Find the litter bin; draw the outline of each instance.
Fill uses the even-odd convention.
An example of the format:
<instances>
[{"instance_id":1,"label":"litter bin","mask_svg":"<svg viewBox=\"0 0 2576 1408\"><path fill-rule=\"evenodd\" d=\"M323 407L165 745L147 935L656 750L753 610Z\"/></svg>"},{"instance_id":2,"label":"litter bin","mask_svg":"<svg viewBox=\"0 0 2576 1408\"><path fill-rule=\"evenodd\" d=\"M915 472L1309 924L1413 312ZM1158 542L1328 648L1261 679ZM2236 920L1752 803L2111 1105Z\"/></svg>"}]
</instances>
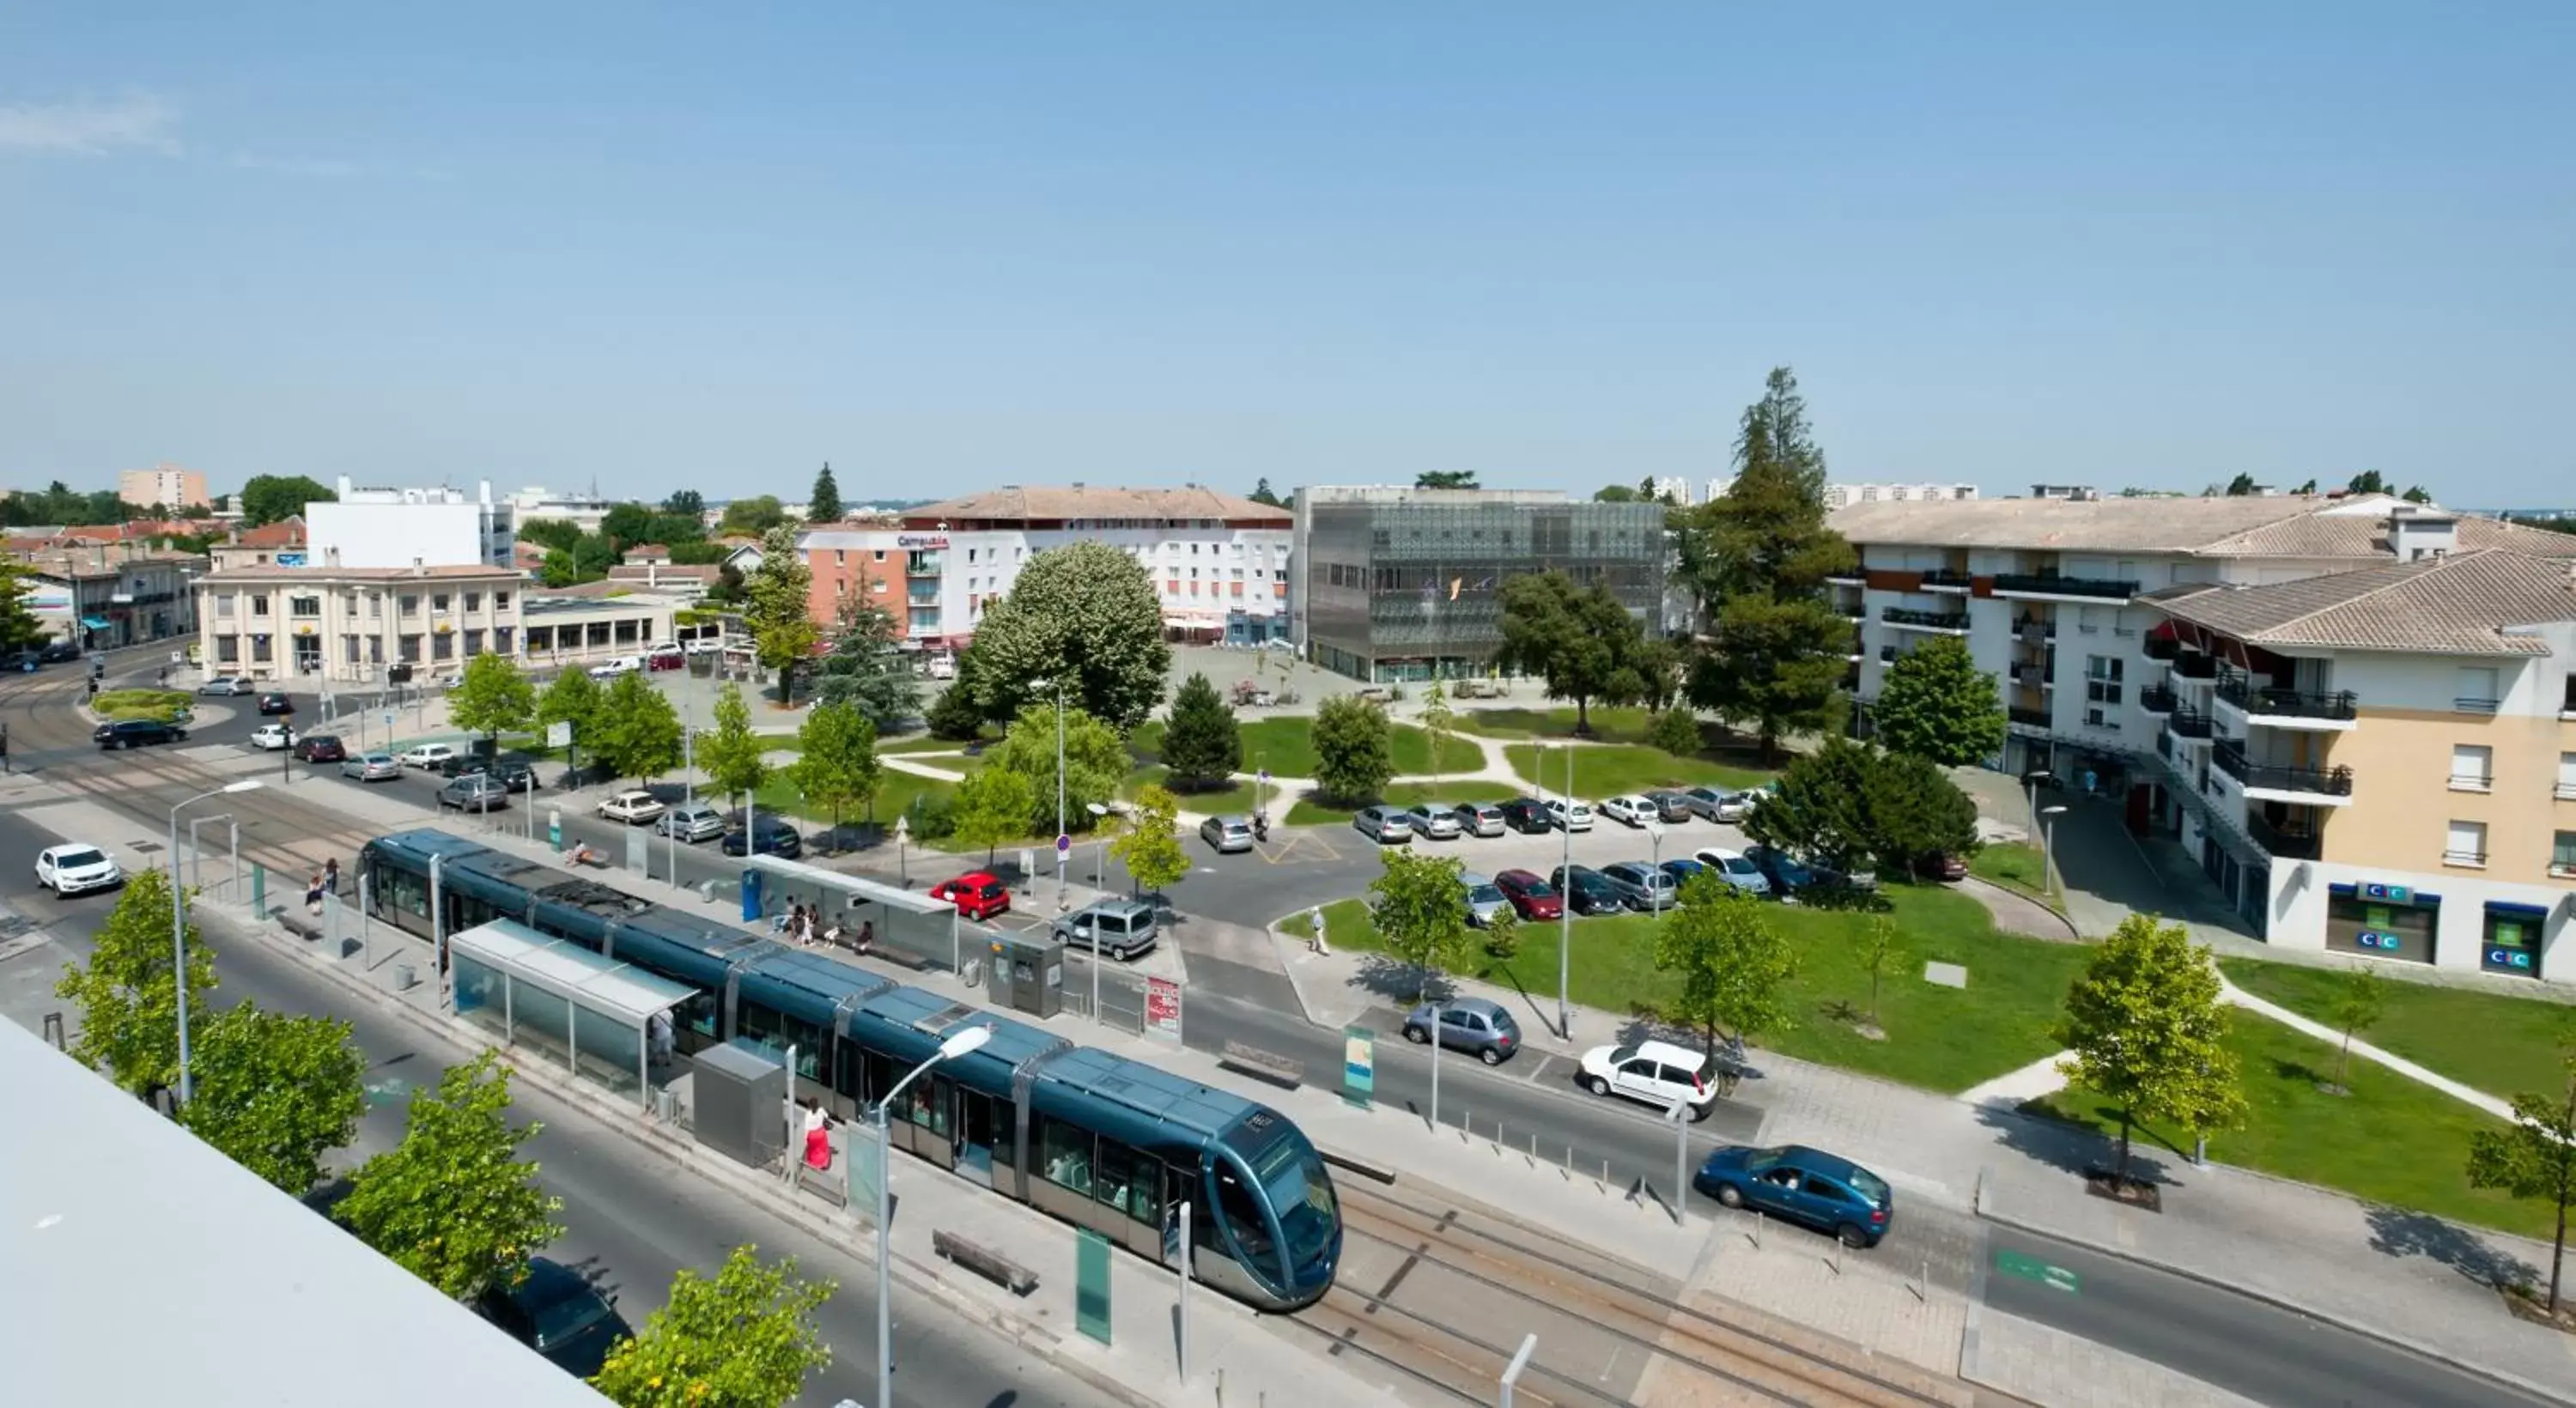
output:
<instances>
[{"instance_id":1,"label":"litter bin","mask_svg":"<svg viewBox=\"0 0 2576 1408\"><path fill-rule=\"evenodd\" d=\"M989 973L986 986L996 1004L1009 1010L1050 1018L1061 1010L1065 943L1049 934L995 937L990 944Z\"/></svg>"}]
</instances>

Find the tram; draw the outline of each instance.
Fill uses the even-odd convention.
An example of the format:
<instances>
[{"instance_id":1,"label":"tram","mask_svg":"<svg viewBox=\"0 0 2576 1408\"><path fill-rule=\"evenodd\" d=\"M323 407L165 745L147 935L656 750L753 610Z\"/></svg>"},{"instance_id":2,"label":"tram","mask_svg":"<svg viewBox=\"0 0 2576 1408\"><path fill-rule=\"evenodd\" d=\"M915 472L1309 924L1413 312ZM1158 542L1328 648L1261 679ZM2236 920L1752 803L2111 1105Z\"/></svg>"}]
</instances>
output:
<instances>
[{"instance_id":1,"label":"tram","mask_svg":"<svg viewBox=\"0 0 2576 1408\"><path fill-rule=\"evenodd\" d=\"M673 1015L675 1043L684 1054L725 1042L750 1047L777 1061L793 1048L797 1093L821 1098L842 1118L855 1118L963 1026L991 1025L992 1039L915 1081L888 1115L891 1142L916 1156L1169 1266L1177 1256L1178 1207L1192 1207L1191 1269L1197 1278L1262 1310L1295 1310L1319 1300L1333 1283L1344 1232L1326 1164L1295 1124L1271 1108L925 989L913 988L806 950L725 927L433 828L371 839L358 859L371 916L429 940L497 919L508 919L695 989Z\"/></svg>"}]
</instances>

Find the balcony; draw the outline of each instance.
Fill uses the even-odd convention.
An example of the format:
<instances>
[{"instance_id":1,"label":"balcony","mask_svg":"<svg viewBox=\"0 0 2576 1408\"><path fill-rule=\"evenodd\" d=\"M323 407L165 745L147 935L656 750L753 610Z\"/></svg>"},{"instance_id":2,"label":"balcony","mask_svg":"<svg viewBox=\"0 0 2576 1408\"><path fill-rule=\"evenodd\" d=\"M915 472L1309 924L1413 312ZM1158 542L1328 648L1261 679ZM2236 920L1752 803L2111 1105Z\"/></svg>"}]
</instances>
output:
<instances>
[{"instance_id":1,"label":"balcony","mask_svg":"<svg viewBox=\"0 0 2576 1408\"><path fill-rule=\"evenodd\" d=\"M1865 584L1865 577L1862 570L1856 568L1848 570L1834 571L1825 574L1824 580L1830 583L1841 585L1860 586Z\"/></svg>"},{"instance_id":2,"label":"balcony","mask_svg":"<svg viewBox=\"0 0 2576 1408\"><path fill-rule=\"evenodd\" d=\"M2203 681L2215 680L2219 670L2217 659L2207 654L2195 651L2179 654L2172 662L2173 673L2184 678Z\"/></svg>"},{"instance_id":3,"label":"balcony","mask_svg":"<svg viewBox=\"0 0 2576 1408\"><path fill-rule=\"evenodd\" d=\"M2173 713L2179 706L2178 695L2167 685L2151 685L2139 691L2138 705L2144 713L2151 715L2165 715Z\"/></svg>"},{"instance_id":4,"label":"balcony","mask_svg":"<svg viewBox=\"0 0 2576 1408\"><path fill-rule=\"evenodd\" d=\"M1966 636L1970 620L1964 612L1948 613L1890 606L1882 609L1881 619L1889 625L1900 628Z\"/></svg>"},{"instance_id":5,"label":"balcony","mask_svg":"<svg viewBox=\"0 0 2576 1408\"><path fill-rule=\"evenodd\" d=\"M2453 707L2456 712L2486 715L2493 715L2499 711L2500 701L2489 698L2460 697L2454 699Z\"/></svg>"},{"instance_id":6,"label":"balcony","mask_svg":"<svg viewBox=\"0 0 2576 1408\"><path fill-rule=\"evenodd\" d=\"M2351 691L2316 693L2254 685L2251 677L2231 671L2221 677L2216 689L2216 698L2245 713L2251 721L2274 727L2339 729L2353 725L2357 718L2357 696Z\"/></svg>"},{"instance_id":7,"label":"balcony","mask_svg":"<svg viewBox=\"0 0 2576 1408\"><path fill-rule=\"evenodd\" d=\"M2035 691L2045 691L2053 688L2053 682L2049 680L2046 670L2040 665L2020 665L2012 669L2013 682L2024 689Z\"/></svg>"},{"instance_id":8,"label":"balcony","mask_svg":"<svg viewBox=\"0 0 2576 1408\"><path fill-rule=\"evenodd\" d=\"M2567 801L2576 801L2576 782L2562 781L2555 784L2554 789L2554 796L2556 800Z\"/></svg>"},{"instance_id":9,"label":"balcony","mask_svg":"<svg viewBox=\"0 0 2576 1408\"><path fill-rule=\"evenodd\" d=\"M2319 859L2320 835L2312 823L2292 822L2276 825L2258 815L2248 815L2246 825L2248 839L2275 859L2314 860Z\"/></svg>"},{"instance_id":10,"label":"balcony","mask_svg":"<svg viewBox=\"0 0 2576 1408\"><path fill-rule=\"evenodd\" d=\"M937 553L912 553L907 556L906 570L907 576L939 576L944 570L944 555Z\"/></svg>"},{"instance_id":11,"label":"balcony","mask_svg":"<svg viewBox=\"0 0 2576 1408\"><path fill-rule=\"evenodd\" d=\"M1959 593L1963 594L1971 590L1973 584L1970 575L1966 572L1949 569L1932 569L1920 573L1921 589L1927 591Z\"/></svg>"},{"instance_id":12,"label":"balcony","mask_svg":"<svg viewBox=\"0 0 2576 1408\"><path fill-rule=\"evenodd\" d=\"M2042 708L2031 708L2015 706L2008 709L2008 723L2045 730L2052 726L2052 716L2049 710Z\"/></svg>"},{"instance_id":13,"label":"balcony","mask_svg":"<svg viewBox=\"0 0 2576 1408\"><path fill-rule=\"evenodd\" d=\"M2166 726L2171 733L2180 738L2196 741L2207 741L2213 737L2214 723L2212 716L2181 705L2177 702L2168 712Z\"/></svg>"},{"instance_id":14,"label":"balcony","mask_svg":"<svg viewBox=\"0 0 2576 1408\"><path fill-rule=\"evenodd\" d=\"M2352 774L2348 766L2326 770L2251 763L2246 759L2241 742L2221 739L2213 749L2212 760L2220 771L2235 779L2252 799L2303 802L2326 805L2348 805L2352 789Z\"/></svg>"},{"instance_id":15,"label":"balcony","mask_svg":"<svg viewBox=\"0 0 2576 1408\"><path fill-rule=\"evenodd\" d=\"M1993 579L1993 595L2006 598L2022 597L2087 601L2126 601L2136 596L2142 584L2137 581L2064 576L2053 574L2000 574Z\"/></svg>"},{"instance_id":16,"label":"balcony","mask_svg":"<svg viewBox=\"0 0 2576 1408\"><path fill-rule=\"evenodd\" d=\"M2025 644L2037 645L2054 639L2056 635L2056 622L2025 617L2016 621L2013 629L2018 640Z\"/></svg>"},{"instance_id":17,"label":"balcony","mask_svg":"<svg viewBox=\"0 0 2576 1408\"><path fill-rule=\"evenodd\" d=\"M2169 636L2161 637L2151 636L2142 644L2142 650L2147 659L2172 662L2180 652L2179 641Z\"/></svg>"}]
</instances>

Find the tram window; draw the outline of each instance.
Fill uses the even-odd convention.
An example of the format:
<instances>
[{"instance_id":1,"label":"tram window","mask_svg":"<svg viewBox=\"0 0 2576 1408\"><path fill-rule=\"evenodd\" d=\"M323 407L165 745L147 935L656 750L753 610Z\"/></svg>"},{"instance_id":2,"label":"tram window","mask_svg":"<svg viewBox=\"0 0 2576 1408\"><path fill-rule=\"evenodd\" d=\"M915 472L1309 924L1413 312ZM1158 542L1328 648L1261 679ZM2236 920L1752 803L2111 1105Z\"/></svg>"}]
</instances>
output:
<instances>
[{"instance_id":1,"label":"tram window","mask_svg":"<svg viewBox=\"0 0 2576 1408\"><path fill-rule=\"evenodd\" d=\"M845 1041L835 1047L836 1057L832 1083L834 1090L844 1097L862 1104L863 1052L852 1043Z\"/></svg>"},{"instance_id":2,"label":"tram window","mask_svg":"<svg viewBox=\"0 0 2576 1408\"><path fill-rule=\"evenodd\" d=\"M865 1055L864 1069L867 1079L862 1104L872 1104L882 1093L891 1088L894 1079L891 1059L885 1054L870 1050Z\"/></svg>"},{"instance_id":3,"label":"tram window","mask_svg":"<svg viewBox=\"0 0 2576 1408\"><path fill-rule=\"evenodd\" d=\"M1220 1214L1227 1220L1231 1234L1246 1257L1268 1258L1274 1247L1263 1211L1258 1200L1241 1181L1230 1163L1220 1163L1216 1173Z\"/></svg>"},{"instance_id":4,"label":"tram window","mask_svg":"<svg viewBox=\"0 0 2576 1408\"><path fill-rule=\"evenodd\" d=\"M428 916L428 886L425 878L406 872L388 868L379 871L376 891L383 901L400 912L425 920Z\"/></svg>"},{"instance_id":5,"label":"tram window","mask_svg":"<svg viewBox=\"0 0 2576 1408\"><path fill-rule=\"evenodd\" d=\"M687 1029L711 1040L718 1038L719 1003L715 994L701 991L686 999L677 1009L677 1022Z\"/></svg>"},{"instance_id":6,"label":"tram window","mask_svg":"<svg viewBox=\"0 0 2576 1408\"><path fill-rule=\"evenodd\" d=\"M819 1028L756 1002L744 1000L737 1005L737 1034L765 1048L775 1048L782 1055L791 1045L796 1051L796 1074L809 1080L818 1078L822 1034Z\"/></svg>"},{"instance_id":7,"label":"tram window","mask_svg":"<svg viewBox=\"0 0 2576 1408\"><path fill-rule=\"evenodd\" d=\"M907 1104L901 1116L907 1121L942 1137L948 1136L950 1123L949 1114L953 1084L945 1076L919 1080L907 1093Z\"/></svg>"},{"instance_id":8,"label":"tram window","mask_svg":"<svg viewBox=\"0 0 2576 1408\"><path fill-rule=\"evenodd\" d=\"M1099 1139L1097 1197L1100 1202L1148 1225L1160 1225L1162 1168L1159 1161L1106 1137Z\"/></svg>"},{"instance_id":9,"label":"tram window","mask_svg":"<svg viewBox=\"0 0 2576 1408\"><path fill-rule=\"evenodd\" d=\"M1092 1186L1092 1164L1095 1138L1090 1131L1058 1119L1041 1117L1041 1167L1047 1180L1077 1193L1089 1194Z\"/></svg>"},{"instance_id":10,"label":"tram window","mask_svg":"<svg viewBox=\"0 0 2576 1408\"><path fill-rule=\"evenodd\" d=\"M1011 1102L993 1096L990 1101L993 1124L992 1158L995 1165L1001 1167L1015 1166L1017 1134L1016 1108Z\"/></svg>"}]
</instances>

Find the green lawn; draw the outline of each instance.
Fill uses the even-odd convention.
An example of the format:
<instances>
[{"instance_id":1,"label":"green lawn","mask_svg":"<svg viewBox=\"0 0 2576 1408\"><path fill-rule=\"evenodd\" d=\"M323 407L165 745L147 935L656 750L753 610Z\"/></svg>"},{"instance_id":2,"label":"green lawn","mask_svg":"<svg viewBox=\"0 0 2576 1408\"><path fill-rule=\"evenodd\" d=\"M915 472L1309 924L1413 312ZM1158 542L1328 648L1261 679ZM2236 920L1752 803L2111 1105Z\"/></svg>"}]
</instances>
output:
<instances>
[{"instance_id":1,"label":"green lawn","mask_svg":"<svg viewBox=\"0 0 2576 1408\"><path fill-rule=\"evenodd\" d=\"M1407 783L1389 785L1382 800L1385 804L1408 808L1426 802L1506 801L1520 794L1514 789L1501 784L1478 782L1434 784ZM1357 808L1333 806L1302 795L1287 811L1285 822L1290 825L1348 823Z\"/></svg>"},{"instance_id":2,"label":"green lawn","mask_svg":"<svg viewBox=\"0 0 2576 1408\"><path fill-rule=\"evenodd\" d=\"M1209 815L1235 813L1249 815L1254 809L1255 783L1240 782L1218 790L1179 792L1175 793L1183 810ZM1167 769L1159 765L1150 765L1133 770L1120 788L1120 796L1132 801L1141 789L1150 785L1166 785ZM1278 790L1274 788L1270 792L1275 799Z\"/></svg>"},{"instance_id":3,"label":"green lawn","mask_svg":"<svg viewBox=\"0 0 2576 1408\"><path fill-rule=\"evenodd\" d=\"M906 811L917 797L947 798L953 795L955 784L889 768L881 768L879 787L873 801L873 816L890 823L892 819ZM757 804L764 811L788 813L827 826L832 820L828 809L805 805L792 783L783 776L773 775L757 792ZM845 821L862 820L871 813L865 807L846 815Z\"/></svg>"},{"instance_id":4,"label":"green lawn","mask_svg":"<svg viewBox=\"0 0 2576 1408\"><path fill-rule=\"evenodd\" d=\"M1841 1003L1866 1009L1870 982L1857 957L1859 934L1871 915L1768 905L1763 913L1795 946L1801 963L1788 1000L1794 1026L1755 1038L1764 1048L1950 1094L2045 1057L2057 1048L2047 1034L2087 950L1999 933L1977 902L1942 889L1899 885L1888 887L1895 921L1909 940L1908 953L1883 979L1877 1012L1886 1040L1867 1040L1836 1012ZM1678 983L1653 965L1653 919L1640 915L1575 919L1571 993L1576 1003L1625 1014L1669 1000ZM1559 924L1523 925L1520 952L1507 962L1476 950L1470 973L1553 1000L1557 985ZM1325 907L1333 943L1379 948L1363 902L1355 898ZM1965 990L1930 985L1920 975L1927 958L1962 963L1970 973ZM1302 935L1304 920L1287 925Z\"/></svg>"},{"instance_id":5,"label":"green lawn","mask_svg":"<svg viewBox=\"0 0 2576 1408\"><path fill-rule=\"evenodd\" d=\"M1572 737L1578 712L1572 706L1550 707L1455 708L1461 731L1493 737L1531 739ZM1644 740L1651 715L1644 708L1596 706L1588 711L1594 737L1604 742L1637 743Z\"/></svg>"},{"instance_id":6,"label":"green lawn","mask_svg":"<svg viewBox=\"0 0 2576 1408\"><path fill-rule=\"evenodd\" d=\"M959 752L966 746L964 741L941 739L925 733L880 740L877 746L879 753Z\"/></svg>"},{"instance_id":7,"label":"green lawn","mask_svg":"<svg viewBox=\"0 0 2576 1408\"><path fill-rule=\"evenodd\" d=\"M92 711L105 720L152 720L160 722L173 722L192 709L193 697L186 692L154 689L120 689L103 691L89 700Z\"/></svg>"},{"instance_id":8,"label":"green lawn","mask_svg":"<svg viewBox=\"0 0 2576 1408\"><path fill-rule=\"evenodd\" d=\"M2045 881L2043 855L2038 848L2022 843L1990 842L1979 849L1971 859L1970 872L1989 882L2047 902L2053 898Z\"/></svg>"},{"instance_id":9,"label":"green lawn","mask_svg":"<svg viewBox=\"0 0 2576 1408\"><path fill-rule=\"evenodd\" d=\"M2380 1021L2359 1035L2361 1039L2484 1092L2508 1100L2520 1092L2553 1088L2560 1031L2576 1019L2576 1008L2553 1002L2391 980L2381 984L2386 1000ZM2329 999L2342 978L2339 971L2248 959L2221 959L2221 969L2236 986L2332 1027L2335 1023Z\"/></svg>"},{"instance_id":10,"label":"green lawn","mask_svg":"<svg viewBox=\"0 0 2576 1408\"><path fill-rule=\"evenodd\" d=\"M2245 1128L2211 1135L2212 1159L2338 1189L2360 1198L2446 1216L2545 1239L2551 1235L2551 1215L2542 1205L2468 1187L2464 1172L2469 1136L2499 1123L2468 1105L2367 1061L2354 1059L2344 1081L2351 1095L2328 1095L2317 1087L2335 1073L2335 1048L2253 1014L2237 1013L2228 1043L2239 1058L2250 1113ZM2116 1135L2116 1114L2091 1095L2064 1090L2025 1108L2090 1124ZM2191 1147L2186 1135L2140 1133L2134 1137L2140 1149L2154 1149L2169 1166Z\"/></svg>"},{"instance_id":11,"label":"green lawn","mask_svg":"<svg viewBox=\"0 0 2576 1408\"><path fill-rule=\"evenodd\" d=\"M1607 745L1572 748L1574 792L1589 799L1657 789L1705 784L1731 788L1751 788L1769 781L1774 774L1695 758L1678 758L1657 749L1636 745ZM1505 750L1516 774L1552 791L1565 791L1565 752L1532 744L1514 744Z\"/></svg>"},{"instance_id":12,"label":"green lawn","mask_svg":"<svg viewBox=\"0 0 2576 1408\"><path fill-rule=\"evenodd\" d=\"M1240 724L1243 772L1267 770L1275 777L1312 778L1318 765L1311 737L1311 719L1278 716ZM1390 727L1390 758L1398 775L1427 774L1434 770L1429 735L1411 725L1397 724ZM1439 755L1441 772L1473 772L1485 765L1481 751L1473 742L1453 736L1445 740ZM1143 764L1159 762L1164 723L1156 720L1140 726L1130 737L1130 749Z\"/></svg>"}]
</instances>

